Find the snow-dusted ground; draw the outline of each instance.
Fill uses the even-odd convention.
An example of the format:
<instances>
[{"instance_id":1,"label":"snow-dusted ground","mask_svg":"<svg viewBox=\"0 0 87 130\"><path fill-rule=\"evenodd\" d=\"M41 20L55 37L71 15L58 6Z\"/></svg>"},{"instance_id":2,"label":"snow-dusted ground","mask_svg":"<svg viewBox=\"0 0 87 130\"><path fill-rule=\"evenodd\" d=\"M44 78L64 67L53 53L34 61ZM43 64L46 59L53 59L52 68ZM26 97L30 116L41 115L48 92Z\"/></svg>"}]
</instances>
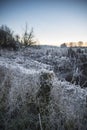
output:
<instances>
[{"instance_id":1,"label":"snow-dusted ground","mask_svg":"<svg viewBox=\"0 0 87 130\"><path fill-rule=\"evenodd\" d=\"M67 57L67 48L51 47L45 46L41 46L37 48L33 47L27 48L23 48L18 51L16 51L0 50L0 100L2 99L5 94L6 106L9 114L11 114L16 109L21 109L21 107L26 106L26 103L32 103L38 104L38 99L39 101L39 105L42 109L42 103L47 103L45 107L43 104L43 109L49 111L49 116L47 115L50 130L76 130L77 127L78 129L79 130L86 130L87 128L87 116L86 118L87 112L87 89L85 88L81 88L80 85L75 85L75 81L73 84L65 80L66 75L68 75L67 71L71 70L72 65L70 61L69 57ZM47 92L48 91L50 100L47 102L47 99L41 99L46 97L43 95L47 96ZM44 117L43 112L41 112L42 120L42 125L44 121ZM46 125L45 129L43 128L44 130L48 130L48 128Z\"/></svg>"}]
</instances>

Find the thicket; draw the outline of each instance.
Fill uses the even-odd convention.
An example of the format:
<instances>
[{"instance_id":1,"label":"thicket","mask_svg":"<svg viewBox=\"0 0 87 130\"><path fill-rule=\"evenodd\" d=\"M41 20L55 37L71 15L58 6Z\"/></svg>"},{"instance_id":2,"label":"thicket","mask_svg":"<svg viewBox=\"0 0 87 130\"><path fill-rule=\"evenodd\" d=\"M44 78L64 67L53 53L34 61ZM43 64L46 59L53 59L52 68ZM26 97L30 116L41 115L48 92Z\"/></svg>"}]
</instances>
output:
<instances>
[{"instance_id":1,"label":"thicket","mask_svg":"<svg viewBox=\"0 0 87 130\"><path fill-rule=\"evenodd\" d=\"M69 57L71 65L71 69L70 72L71 70L71 75L68 76L70 77L65 79L69 81L71 82L77 84L75 85L80 85L82 87L87 87L87 56L84 49L82 50L81 48L77 48L76 50L72 48L69 48L68 51L67 56Z\"/></svg>"},{"instance_id":2,"label":"thicket","mask_svg":"<svg viewBox=\"0 0 87 130\"><path fill-rule=\"evenodd\" d=\"M49 110L50 98L50 94L52 86L51 80L52 76L52 74L42 72L40 76L40 87L37 93L36 94L36 98L34 101L33 96L28 95L30 94L29 93L28 91L24 98L26 98L26 102L23 103L21 96L22 95L18 95L17 100L19 107L16 106L10 113L9 111L10 107L7 107L7 97L9 92L7 91L10 86L10 80L7 84L8 79L3 85L4 90L4 94L0 95L0 130L50 130L49 117ZM0 87L1 91L3 91L2 88L1 89Z\"/></svg>"},{"instance_id":3,"label":"thicket","mask_svg":"<svg viewBox=\"0 0 87 130\"><path fill-rule=\"evenodd\" d=\"M0 26L0 47L3 48L11 49L16 50L23 46L30 46L36 43L35 39L34 41L33 27L29 33L28 30L27 25L23 35L24 36L20 38L20 36L18 35L14 35L12 30L11 32L11 29L5 25L1 25L3 26Z\"/></svg>"},{"instance_id":4,"label":"thicket","mask_svg":"<svg viewBox=\"0 0 87 130\"><path fill-rule=\"evenodd\" d=\"M0 28L0 47L5 48L11 49L12 47L13 50L17 50L18 48L16 41L14 38L13 34L13 30L12 32L11 29L8 27L4 25L3 24Z\"/></svg>"}]
</instances>

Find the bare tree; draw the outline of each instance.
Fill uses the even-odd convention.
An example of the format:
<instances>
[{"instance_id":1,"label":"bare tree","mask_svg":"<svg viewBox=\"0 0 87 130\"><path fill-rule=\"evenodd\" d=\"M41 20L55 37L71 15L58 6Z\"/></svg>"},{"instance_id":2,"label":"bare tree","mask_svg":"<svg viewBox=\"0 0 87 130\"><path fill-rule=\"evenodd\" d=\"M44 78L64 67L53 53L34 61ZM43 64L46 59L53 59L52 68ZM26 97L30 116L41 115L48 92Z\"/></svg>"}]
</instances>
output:
<instances>
[{"instance_id":1,"label":"bare tree","mask_svg":"<svg viewBox=\"0 0 87 130\"><path fill-rule=\"evenodd\" d=\"M81 42L80 40L78 43L78 47L79 45L81 47L83 44L82 40Z\"/></svg>"},{"instance_id":2,"label":"bare tree","mask_svg":"<svg viewBox=\"0 0 87 130\"><path fill-rule=\"evenodd\" d=\"M27 45L30 46L36 43L36 41L34 39L34 34L33 29L32 27L29 33L28 32L28 27L26 23L25 33L24 31L23 40L24 43L27 47Z\"/></svg>"},{"instance_id":3,"label":"bare tree","mask_svg":"<svg viewBox=\"0 0 87 130\"><path fill-rule=\"evenodd\" d=\"M69 45L71 48L73 46L73 42L70 42Z\"/></svg>"},{"instance_id":4,"label":"bare tree","mask_svg":"<svg viewBox=\"0 0 87 130\"><path fill-rule=\"evenodd\" d=\"M67 47L67 45L68 44L65 43L61 44L61 47Z\"/></svg>"}]
</instances>

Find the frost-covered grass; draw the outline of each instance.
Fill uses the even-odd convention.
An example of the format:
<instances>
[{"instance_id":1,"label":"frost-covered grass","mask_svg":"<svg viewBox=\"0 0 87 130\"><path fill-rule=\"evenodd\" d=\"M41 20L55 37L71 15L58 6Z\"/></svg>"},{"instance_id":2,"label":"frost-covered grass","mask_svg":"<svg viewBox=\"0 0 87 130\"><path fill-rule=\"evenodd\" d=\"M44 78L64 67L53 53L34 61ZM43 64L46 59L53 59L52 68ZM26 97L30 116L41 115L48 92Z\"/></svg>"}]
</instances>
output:
<instances>
[{"instance_id":1,"label":"frost-covered grass","mask_svg":"<svg viewBox=\"0 0 87 130\"><path fill-rule=\"evenodd\" d=\"M35 47L22 48L18 51L0 50L0 130L41 130L41 128L44 130L87 130L87 92L86 83L87 69L86 64L87 54L86 50L76 50L79 48L68 49L70 48L62 48L49 46L43 46L37 47L33 46Z\"/></svg>"}]
</instances>

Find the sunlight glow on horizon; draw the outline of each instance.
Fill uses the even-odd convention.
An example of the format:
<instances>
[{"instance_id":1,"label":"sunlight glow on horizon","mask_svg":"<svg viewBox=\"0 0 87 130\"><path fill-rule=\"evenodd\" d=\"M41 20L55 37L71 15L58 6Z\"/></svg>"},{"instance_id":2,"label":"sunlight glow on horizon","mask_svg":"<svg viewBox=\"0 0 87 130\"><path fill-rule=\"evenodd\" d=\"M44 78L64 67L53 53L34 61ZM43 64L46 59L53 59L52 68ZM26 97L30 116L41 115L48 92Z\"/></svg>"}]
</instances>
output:
<instances>
[{"instance_id":1,"label":"sunlight glow on horizon","mask_svg":"<svg viewBox=\"0 0 87 130\"><path fill-rule=\"evenodd\" d=\"M20 0L18 1L16 0L12 2L13 1L7 0L8 1L3 0L0 4L0 25L5 24L12 29L15 33L15 34L19 34L21 37L23 34L23 32L25 28L25 23L27 22L30 30L32 26L34 29L34 33L36 40L37 38L39 42L40 40L40 44L51 45L59 45L63 43L72 42L76 42L80 41L87 42L87 4L86 0L70 0L72 1L66 0L48 0L44 1L36 0L38 1L32 0Z\"/></svg>"}]
</instances>

